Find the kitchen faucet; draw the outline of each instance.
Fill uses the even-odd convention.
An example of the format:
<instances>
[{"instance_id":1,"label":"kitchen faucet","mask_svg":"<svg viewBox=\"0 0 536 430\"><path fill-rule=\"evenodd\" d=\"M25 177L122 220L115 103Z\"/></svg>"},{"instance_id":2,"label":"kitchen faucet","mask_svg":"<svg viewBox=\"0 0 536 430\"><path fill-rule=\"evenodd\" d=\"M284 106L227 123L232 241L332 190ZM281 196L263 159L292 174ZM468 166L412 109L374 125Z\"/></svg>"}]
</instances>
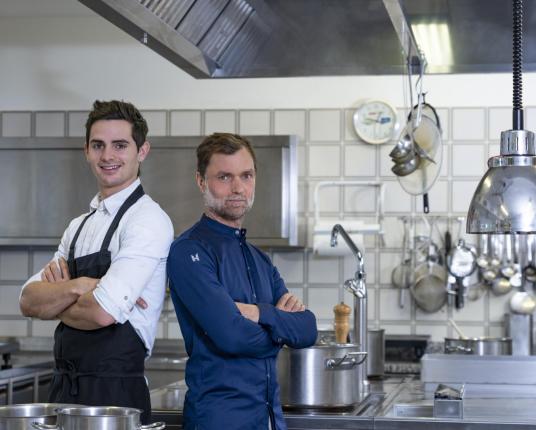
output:
<instances>
[{"instance_id":1,"label":"kitchen faucet","mask_svg":"<svg viewBox=\"0 0 536 430\"><path fill-rule=\"evenodd\" d=\"M353 294L354 300L353 343L358 344L361 350L367 352L367 300L366 277L364 266L364 258L362 253L345 230L340 224L336 224L332 229L330 245L334 248L337 244L337 238L339 233L341 235L353 253L357 260L357 269L353 278L349 279L344 282L344 287ZM363 384L363 388L366 388L368 384L367 377L367 365L362 363L360 371L360 378Z\"/></svg>"}]
</instances>

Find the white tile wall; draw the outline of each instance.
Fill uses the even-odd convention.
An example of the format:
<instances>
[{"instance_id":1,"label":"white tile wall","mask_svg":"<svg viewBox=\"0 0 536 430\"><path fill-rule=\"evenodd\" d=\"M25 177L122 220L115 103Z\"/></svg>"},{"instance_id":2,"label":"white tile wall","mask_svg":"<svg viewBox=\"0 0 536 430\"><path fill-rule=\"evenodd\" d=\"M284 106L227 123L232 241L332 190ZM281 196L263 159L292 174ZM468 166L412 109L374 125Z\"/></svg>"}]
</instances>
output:
<instances>
[{"instance_id":1,"label":"white tile wall","mask_svg":"<svg viewBox=\"0 0 536 430\"><path fill-rule=\"evenodd\" d=\"M349 141L355 141L359 139L355 131L353 124L353 115L357 109L345 109L344 112L344 140Z\"/></svg>"},{"instance_id":2,"label":"white tile wall","mask_svg":"<svg viewBox=\"0 0 536 430\"><path fill-rule=\"evenodd\" d=\"M349 185L344 187L343 191L344 199L344 211L363 214L364 213L370 212L374 214L376 211L376 202L378 191L375 187L368 187Z\"/></svg>"},{"instance_id":3,"label":"white tile wall","mask_svg":"<svg viewBox=\"0 0 536 430\"><path fill-rule=\"evenodd\" d=\"M456 181L452 180L452 211L455 212L466 213L469 207L470 202L478 184L479 180L469 181Z\"/></svg>"},{"instance_id":4,"label":"white tile wall","mask_svg":"<svg viewBox=\"0 0 536 430\"><path fill-rule=\"evenodd\" d=\"M274 134L279 135L283 135L290 134L299 136L301 143L306 141L306 110L279 110L274 113Z\"/></svg>"},{"instance_id":5,"label":"white tile wall","mask_svg":"<svg viewBox=\"0 0 536 430\"><path fill-rule=\"evenodd\" d=\"M246 135L266 135L270 134L271 130L271 115L270 111L262 110L257 111L241 111L239 114L239 133Z\"/></svg>"},{"instance_id":6,"label":"white tile wall","mask_svg":"<svg viewBox=\"0 0 536 430\"><path fill-rule=\"evenodd\" d=\"M437 180L433 187L428 191L430 210L434 213L443 213L448 212L449 194L449 190L448 181L442 180ZM420 197L417 203L419 209L422 204Z\"/></svg>"},{"instance_id":7,"label":"white tile wall","mask_svg":"<svg viewBox=\"0 0 536 430\"><path fill-rule=\"evenodd\" d=\"M437 342L443 341L447 334L447 329L446 325L429 325L417 324L415 328L415 333L423 335L431 335L431 340Z\"/></svg>"},{"instance_id":8,"label":"white tile wall","mask_svg":"<svg viewBox=\"0 0 536 430\"><path fill-rule=\"evenodd\" d=\"M42 321L34 319L32 322L32 336L52 337L57 326L58 326L58 320L48 321Z\"/></svg>"},{"instance_id":9,"label":"white tile wall","mask_svg":"<svg viewBox=\"0 0 536 430\"><path fill-rule=\"evenodd\" d=\"M486 120L486 110L483 108L455 108L453 111L453 140L458 141L475 141L484 140L486 137L486 126L485 128Z\"/></svg>"},{"instance_id":10,"label":"white tile wall","mask_svg":"<svg viewBox=\"0 0 536 430\"><path fill-rule=\"evenodd\" d=\"M437 108L436 111L439 117L441 129L442 129L442 137L443 141L445 141L449 140L451 135L450 126L449 115L450 117L449 109L443 108Z\"/></svg>"},{"instance_id":11,"label":"white tile wall","mask_svg":"<svg viewBox=\"0 0 536 430\"><path fill-rule=\"evenodd\" d=\"M0 321L0 336L8 337L23 336L28 336L28 323L24 320L8 320L4 319Z\"/></svg>"},{"instance_id":12,"label":"white tile wall","mask_svg":"<svg viewBox=\"0 0 536 430\"><path fill-rule=\"evenodd\" d=\"M304 281L304 257L303 253L292 252L286 253L275 253L273 257L273 263L278 269L281 275L287 284L291 283L302 284Z\"/></svg>"},{"instance_id":13,"label":"white tile wall","mask_svg":"<svg viewBox=\"0 0 536 430\"><path fill-rule=\"evenodd\" d=\"M85 124L87 120L88 116L88 112L68 112L68 136L73 137L85 137Z\"/></svg>"},{"instance_id":14,"label":"white tile wall","mask_svg":"<svg viewBox=\"0 0 536 430\"><path fill-rule=\"evenodd\" d=\"M55 250L50 250L46 251L35 251L33 254L33 260L32 269L30 275L32 275L43 269L46 264L51 261L54 255Z\"/></svg>"},{"instance_id":15,"label":"white tile wall","mask_svg":"<svg viewBox=\"0 0 536 430\"><path fill-rule=\"evenodd\" d=\"M202 135L202 111L197 111L188 110L184 111L170 111L170 131L172 136L197 136Z\"/></svg>"},{"instance_id":16,"label":"white tile wall","mask_svg":"<svg viewBox=\"0 0 536 430\"><path fill-rule=\"evenodd\" d=\"M61 137L65 135L65 114L62 112L37 112L35 115L35 135L38 137Z\"/></svg>"},{"instance_id":17,"label":"white tile wall","mask_svg":"<svg viewBox=\"0 0 536 430\"><path fill-rule=\"evenodd\" d=\"M399 291L395 289L385 289L383 288L379 290L380 296L380 314L379 316L380 320L388 320L411 321L411 309L412 305L406 302L405 306L402 309L399 305Z\"/></svg>"},{"instance_id":18,"label":"white tile wall","mask_svg":"<svg viewBox=\"0 0 536 430\"><path fill-rule=\"evenodd\" d=\"M384 207L385 213L393 213L410 212L412 205L412 200L410 195L404 191L398 181L385 181L385 201Z\"/></svg>"},{"instance_id":19,"label":"white tile wall","mask_svg":"<svg viewBox=\"0 0 536 430\"><path fill-rule=\"evenodd\" d=\"M141 111L142 114L146 120L149 128L148 137L155 136L165 136L168 134L167 129L167 111Z\"/></svg>"},{"instance_id":20,"label":"white tile wall","mask_svg":"<svg viewBox=\"0 0 536 430\"><path fill-rule=\"evenodd\" d=\"M491 141L500 141L500 135L502 131L510 130L512 127L512 108L489 108L488 133L488 139Z\"/></svg>"},{"instance_id":21,"label":"white tile wall","mask_svg":"<svg viewBox=\"0 0 536 430\"><path fill-rule=\"evenodd\" d=\"M0 315L20 315L19 307L13 305L18 303L20 292L20 285L2 285L0 288Z\"/></svg>"},{"instance_id":22,"label":"white tile wall","mask_svg":"<svg viewBox=\"0 0 536 430\"><path fill-rule=\"evenodd\" d=\"M411 334L412 330L411 326L409 325L400 324L394 323L396 324L385 322L387 323L382 323L381 328L384 328L385 332L385 334L391 334L395 335L402 334Z\"/></svg>"},{"instance_id":23,"label":"white tile wall","mask_svg":"<svg viewBox=\"0 0 536 430\"><path fill-rule=\"evenodd\" d=\"M337 287L327 288L329 287L318 288L308 288L308 307L315 315L317 319L324 320L331 322L333 321L333 307L339 303L339 299L338 294L339 290Z\"/></svg>"},{"instance_id":24,"label":"white tile wall","mask_svg":"<svg viewBox=\"0 0 536 430\"><path fill-rule=\"evenodd\" d=\"M297 155L298 171L298 175L301 179L307 175L307 154L306 147L304 146L298 146L297 149Z\"/></svg>"},{"instance_id":25,"label":"white tile wall","mask_svg":"<svg viewBox=\"0 0 536 430\"><path fill-rule=\"evenodd\" d=\"M459 310L454 310L454 320L462 322L465 321L471 321L475 322L484 321L485 313L485 300L471 301L466 300L463 308Z\"/></svg>"},{"instance_id":26,"label":"white tile wall","mask_svg":"<svg viewBox=\"0 0 536 430\"><path fill-rule=\"evenodd\" d=\"M325 110L311 110L309 114L309 140L312 142L329 142L338 143L341 139L341 110Z\"/></svg>"},{"instance_id":27,"label":"white tile wall","mask_svg":"<svg viewBox=\"0 0 536 430\"><path fill-rule=\"evenodd\" d=\"M485 146L481 145L460 145L456 144L452 146L452 165L453 163L452 172L453 176L475 176L480 178L486 171L487 152Z\"/></svg>"},{"instance_id":28,"label":"white tile wall","mask_svg":"<svg viewBox=\"0 0 536 430\"><path fill-rule=\"evenodd\" d=\"M5 137L27 137L31 136L32 132L32 127L31 120L32 116L30 112L2 112L2 135Z\"/></svg>"},{"instance_id":29,"label":"white tile wall","mask_svg":"<svg viewBox=\"0 0 536 430\"><path fill-rule=\"evenodd\" d=\"M315 177L337 177L341 174L340 163L340 147L334 145L332 146L324 145L309 146L309 175Z\"/></svg>"},{"instance_id":30,"label":"white tile wall","mask_svg":"<svg viewBox=\"0 0 536 430\"><path fill-rule=\"evenodd\" d=\"M341 190L336 187L320 187L318 195L318 203L321 217L324 213L333 212L338 212L340 205ZM308 192L308 210L312 213L314 210L314 192L315 188L319 181L309 181L308 184L309 185Z\"/></svg>"},{"instance_id":31,"label":"white tile wall","mask_svg":"<svg viewBox=\"0 0 536 430\"><path fill-rule=\"evenodd\" d=\"M526 129L534 131L536 128L536 108L532 107L533 108L530 107L525 109L525 127Z\"/></svg>"},{"instance_id":32,"label":"white tile wall","mask_svg":"<svg viewBox=\"0 0 536 430\"><path fill-rule=\"evenodd\" d=\"M28 276L28 253L25 251L13 251L5 251L0 254L0 280L4 281L19 280L25 280Z\"/></svg>"},{"instance_id":33,"label":"white tile wall","mask_svg":"<svg viewBox=\"0 0 536 430\"><path fill-rule=\"evenodd\" d=\"M405 193L390 170L392 165L388 155L395 142L377 146L365 144L357 139L352 126L353 108L327 109L276 109L268 108L257 110L207 110L145 111L152 133L196 136L217 131L239 132L245 134L294 134L300 137L298 152L299 188L299 237L302 243L311 245L313 218L313 188L319 180L357 179L372 180L380 179L386 183L384 229L386 242L384 246L373 236L366 237L365 256L369 295L368 310L370 325L385 328L387 334L430 333L435 341L453 332L446 322L449 317L455 318L470 335L502 333L503 314L508 310L509 295L497 297L486 293L479 301L467 303L461 312L445 307L434 314L424 313L414 305L407 289L405 307L401 309L398 304L398 291L391 286L391 270L400 263L402 234L399 215L421 214L422 197L412 197ZM499 153L498 140L500 131L509 127L511 109L506 107L480 108L441 107L437 109L443 128L444 156L440 179L429 192L432 213L452 217L465 214L488 157ZM353 306L353 297L342 288L343 281L354 275L356 263L352 256L338 258L317 257L310 250L289 252L273 252L273 260L292 292L297 295L316 313L320 326L330 327L333 317L332 307L341 300ZM55 323L24 319L18 316L18 297L20 285L52 257L54 249L19 250L0 248L0 335L51 335ZM70 112L2 112L2 136L56 135L65 130L66 117L68 136L83 136L87 112L74 111ZM345 189L327 188L321 192L320 201L323 218L373 220L374 192L357 192L356 188L349 187ZM181 336L175 317L173 313L162 316L157 336L173 338ZM536 128L536 107L527 107L526 112L526 128ZM455 237L457 225L453 220L449 224ZM443 232L448 222L442 220L440 227ZM405 116L400 108L401 119Z\"/></svg>"},{"instance_id":34,"label":"white tile wall","mask_svg":"<svg viewBox=\"0 0 536 430\"><path fill-rule=\"evenodd\" d=\"M338 284L340 279L339 274L339 258L323 257L317 256L312 253L308 253L308 282L310 285L315 284L324 284L331 283Z\"/></svg>"},{"instance_id":35,"label":"white tile wall","mask_svg":"<svg viewBox=\"0 0 536 430\"><path fill-rule=\"evenodd\" d=\"M353 176L360 177L364 176L373 177L376 175L376 168L377 148L373 146L359 143L353 144L355 145L346 144L344 151L344 176Z\"/></svg>"},{"instance_id":36,"label":"white tile wall","mask_svg":"<svg viewBox=\"0 0 536 430\"><path fill-rule=\"evenodd\" d=\"M207 135L211 134L215 132L223 132L236 133L236 111L229 111L223 110L221 111L205 111L205 121L204 134Z\"/></svg>"}]
</instances>

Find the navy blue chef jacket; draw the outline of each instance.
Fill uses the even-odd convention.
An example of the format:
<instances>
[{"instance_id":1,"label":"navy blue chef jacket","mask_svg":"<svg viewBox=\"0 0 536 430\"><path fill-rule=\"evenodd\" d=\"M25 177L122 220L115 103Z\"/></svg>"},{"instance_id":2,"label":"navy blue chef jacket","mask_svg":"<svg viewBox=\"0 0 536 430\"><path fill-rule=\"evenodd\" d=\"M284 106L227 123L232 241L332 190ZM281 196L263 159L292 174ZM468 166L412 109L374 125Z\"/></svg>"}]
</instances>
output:
<instances>
[{"instance_id":1,"label":"navy blue chef jacket","mask_svg":"<svg viewBox=\"0 0 536 430\"><path fill-rule=\"evenodd\" d=\"M184 408L184 428L204 430L268 429L269 416L276 430L286 429L279 399L279 387L277 382L276 357L283 344L297 349L310 346L316 341L317 333L315 316L309 311L287 313L274 307L280 297L288 291L277 270L266 255L246 241L246 230L226 226L203 215L200 221L173 242L167 264L171 294L189 357L186 368L186 382L188 386ZM243 317L234 302L258 304L260 315L258 324Z\"/></svg>"}]
</instances>

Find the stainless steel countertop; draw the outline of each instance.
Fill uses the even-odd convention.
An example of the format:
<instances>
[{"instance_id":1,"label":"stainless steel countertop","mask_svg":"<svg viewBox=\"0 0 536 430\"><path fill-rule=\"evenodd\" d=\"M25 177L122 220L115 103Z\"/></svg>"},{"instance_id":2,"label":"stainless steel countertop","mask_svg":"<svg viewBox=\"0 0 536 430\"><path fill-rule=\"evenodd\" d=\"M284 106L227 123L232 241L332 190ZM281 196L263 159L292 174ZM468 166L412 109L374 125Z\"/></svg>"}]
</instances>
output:
<instances>
[{"instance_id":1,"label":"stainless steel countertop","mask_svg":"<svg viewBox=\"0 0 536 430\"><path fill-rule=\"evenodd\" d=\"M448 430L452 429L483 430L510 430L536 428L536 412L533 406L536 402L536 398L516 398L510 397L489 399L469 398L464 400L464 419L433 418L432 413L433 399L424 390L424 386L416 376L392 376L379 381L371 381L369 394L361 404L347 412L307 412L285 411L285 417L289 430L321 429L335 429L420 430ZM180 381L151 391L154 413L169 420L171 425L182 423L182 404L186 387L184 381ZM406 416L397 416L394 411L394 405L409 405Z\"/></svg>"}]
</instances>

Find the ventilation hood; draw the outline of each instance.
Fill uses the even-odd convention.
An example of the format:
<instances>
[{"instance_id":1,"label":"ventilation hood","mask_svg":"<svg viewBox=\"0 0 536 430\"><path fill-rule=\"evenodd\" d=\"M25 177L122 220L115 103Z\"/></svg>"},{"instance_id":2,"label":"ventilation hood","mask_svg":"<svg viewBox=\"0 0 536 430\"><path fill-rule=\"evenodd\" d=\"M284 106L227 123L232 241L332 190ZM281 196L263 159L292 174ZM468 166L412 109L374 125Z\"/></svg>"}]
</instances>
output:
<instances>
[{"instance_id":1,"label":"ventilation hood","mask_svg":"<svg viewBox=\"0 0 536 430\"><path fill-rule=\"evenodd\" d=\"M397 2L427 59L427 73L462 73L507 72L511 70L510 48L512 15L510 2L502 0L230 0L78 0L196 78L288 77L295 76L324 76L378 74L404 74L405 60L399 39L392 20L386 9L386 3ZM527 2L525 9L526 40L532 40L536 35L536 2ZM524 70L536 70L536 44L526 43Z\"/></svg>"}]
</instances>

